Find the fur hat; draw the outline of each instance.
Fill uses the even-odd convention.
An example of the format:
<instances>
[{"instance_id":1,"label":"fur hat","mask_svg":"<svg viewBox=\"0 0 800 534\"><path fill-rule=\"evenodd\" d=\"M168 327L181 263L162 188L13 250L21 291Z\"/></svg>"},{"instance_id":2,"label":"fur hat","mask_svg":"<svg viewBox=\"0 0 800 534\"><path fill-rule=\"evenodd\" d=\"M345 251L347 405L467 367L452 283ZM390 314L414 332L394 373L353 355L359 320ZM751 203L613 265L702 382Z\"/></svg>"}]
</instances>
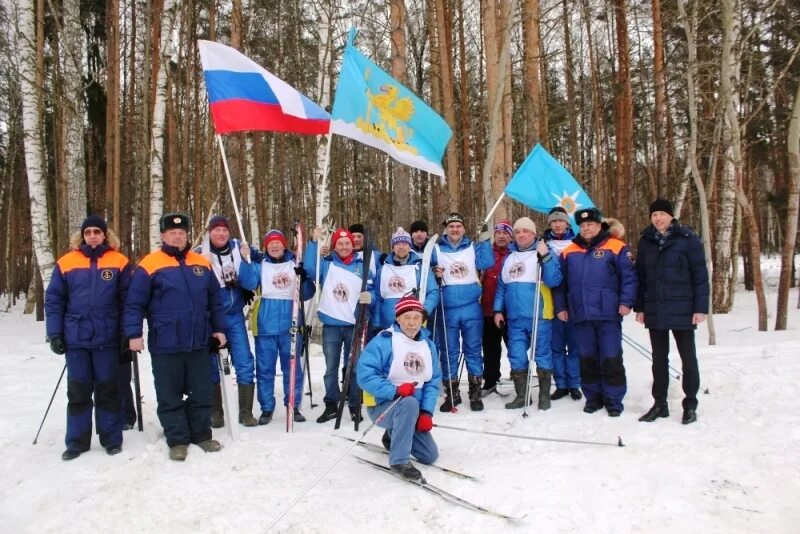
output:
<instances>
[{"instance_id":1,"label":"fur hat","mask_svg":"<svg viewBox=\"0 0 800 534\"><path fill-rule=\"evenodd\" d=\"M591 208L586 208L575 211L574 215L575 221L578 226L584 222L595 222L601 224L603 220L602 214L598 208L594 207L589 207Z\"/></svg>"},{"instance_id":2,"label":"fur hat","mask_svg":"<svg viewBox=\"0 0 800 534\"><path fill-rule=\"evenodd\" d=\"M177 212L169 213L163 215L160 220L160 232L165 232L171 229L182 229L188 233L189 232L190 222L189 216L183 213Z\"/></svg>"},{"instance_id":3,"label":"fur hat","mask_svg":"<svg viewBox=\"0 0 800 534\"><path fill-rule=\"evenodd\" d=\"M359 223L355 223L351 225L350 225L348 229L351 234L354 233L359 233L363 235L365 233L365 229L363 224Z\"/></svg>"},{"instance_id":4,"label":"fur hat","mask_svg":"<svg viewBox=\"0 0 800 534\"><path fill-rule=\"evenodd\" d=\"M98 228L105 234L107 234L107 222L100 216L96 214L92 214L85 218L81 225L81 235L87 228L94 227Z\"/></svg>"}]
</instances>

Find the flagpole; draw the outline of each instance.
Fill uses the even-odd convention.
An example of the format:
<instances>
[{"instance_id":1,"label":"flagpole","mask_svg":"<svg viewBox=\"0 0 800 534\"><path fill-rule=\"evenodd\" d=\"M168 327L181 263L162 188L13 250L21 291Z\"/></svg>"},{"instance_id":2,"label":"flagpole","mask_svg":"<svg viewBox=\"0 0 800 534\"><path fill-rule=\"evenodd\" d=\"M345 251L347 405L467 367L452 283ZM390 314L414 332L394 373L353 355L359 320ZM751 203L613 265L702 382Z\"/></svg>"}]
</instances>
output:
<instances>
[{"instance_id":1,"label":"flagpole","mask_svg":"<svg viewBox=\"0 0 800 534\"><path fill-rule=\"evenodd\" d=\"M232 201L240 234L243 240L247 240L243 228L241 216L237 202L235 192L233 186L226 155L221 135L216 133L216 137L220 151L222 156L223 164Z\"/></svg>"},{"instance_id":2,"label":"flagpole","mask_svg":"<svg viewBox=\"0 0 800 534\"><path fill-rule=\"evenodd\" d=\"M493 214L499 206L501 202L505 197L505 192L503 192L497 200L494 205L489 212L484 221L485 224L488 224Z\"/></svg>"}]
</instances>

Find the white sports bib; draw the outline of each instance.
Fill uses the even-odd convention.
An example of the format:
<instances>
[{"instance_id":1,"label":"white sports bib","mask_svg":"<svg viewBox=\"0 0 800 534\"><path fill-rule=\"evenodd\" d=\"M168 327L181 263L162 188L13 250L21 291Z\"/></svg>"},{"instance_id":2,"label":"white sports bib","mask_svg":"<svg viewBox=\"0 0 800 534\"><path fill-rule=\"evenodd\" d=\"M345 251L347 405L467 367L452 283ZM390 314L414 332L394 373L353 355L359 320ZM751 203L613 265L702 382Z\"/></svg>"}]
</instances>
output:
<instances>
[{"instance_id":1,"label":"white sports bib","mask_svg":"<svg viewBox=\"0 0 800 534\"><path fill-rule=\"evenodd\" d=\"M322 289L322 295L318 310L331 317L350 324L355 324L355 309L357 304L361 286L361 277L336 265L332 264L327 273Z\"/></svg>"},{"instance_id":2,"label":"white sports bib","mask_svg":"<svg viewBox=\"0 0 800 534\"><path fill-rule=\"evenodd\" d=\"M297 281L297 276L294 270L294 262L288 261L276 264L266 260L261 263L261 278L262 298L281 300L293 300Z\"/></svg>"},{"instance_id":3,"label":"white sports bib","mask_svg":"<svg viewBox=\"0 0 800 534\"><path fill-rule=\"evenodd\" d=\"M556 256L560 256L561 252L568 246L573 242L570 240L551 240L547 242L547 243L550 248L552 248Z\"/></svg>"},{"instance_id":4,"label":"white sports bib","mask_svg":"<svg viewBox=\"0 0 800 534\"><path fill-rule=\"evenodd\" d=\"M505 284L525 282L526 283L534 283L538 282L538 259L536 250L524 251L526 252L515 251L510 254L504 262L501 275L502 279Z\"/></svg>"},{"instance_id":5,"label":"white sports bib","mask_svg":"<svg viewBox=\"0 0 800 534\"><path fill-rule=\"evenodd\" d=\"M242 259L240 251L238 247L238 242L230 240L230 254L222 255L211 253L209 248L208 255L204 249L202 253L206 258L210 260L211 266L221 288L226 287L225 281L226 279L234 281L238 279Z\"/></svg>"},{"instance_id":6,"label":"white sports bib","mask_svg":"<svg viewBox=\"0 0 800 534\"><path fill-rule=\"evenodd\" d=\"M423 340L416 341L409 338L401 332L392 332L392 362L387 379L396 386L405 383L417 383L417 387L422 387L423 384L431 379L433 369L431 352L427 343Z\"/></svg>"},{"instance_id":7,"label":"white sports bib","mask_svg":"<svg viewBox=\"0 0 800 534\"><path fill-rule=\"evenodd\" d=\"M417 288L417 275L418 265L409 265L397 266L388 264L384 264L381 270L380 293L383 299L399 298Z\"/></svg>"},{"instance_id":8,"label":"white sports bib","mask_svg":"<svg viewBox=\"0 0 800 534\"><path fill-rule=\"evenodd\" d=\"M479 282L477 271L475 265L476 257L474 247L470 246L464 250L453 252L442 252L438 244L436 247L438 261L438 265L444 268L443 278L446 285L465 285Z\"/></svg>"}]
</instances>

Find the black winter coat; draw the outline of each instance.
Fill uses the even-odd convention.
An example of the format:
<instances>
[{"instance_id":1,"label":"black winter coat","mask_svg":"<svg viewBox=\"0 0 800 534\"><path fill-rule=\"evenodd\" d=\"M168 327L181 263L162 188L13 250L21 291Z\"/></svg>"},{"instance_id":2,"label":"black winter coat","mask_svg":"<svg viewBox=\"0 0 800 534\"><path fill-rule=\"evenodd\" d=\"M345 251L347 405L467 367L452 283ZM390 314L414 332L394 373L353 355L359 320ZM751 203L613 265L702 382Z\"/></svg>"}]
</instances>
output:
<instances>
[{"instance_id":1,"label":"black winter coat","mask_svg":"<svg viewBox=\"0 0 800 534\"><path fill-rule=\"evenodd\" d=\"M662 246L659 245L659 235L654 226L650 225L642 232L637 251L636 268L639 279L638 296L635 311L644 313L646 328L664 330L670 329L679 330L695 329L691 319L694 313L708 314L709 304L709 283L703 246L699 237L689 228L680 224L677 220L673 220L669 235Z\"/></svg>"}]
</instances>

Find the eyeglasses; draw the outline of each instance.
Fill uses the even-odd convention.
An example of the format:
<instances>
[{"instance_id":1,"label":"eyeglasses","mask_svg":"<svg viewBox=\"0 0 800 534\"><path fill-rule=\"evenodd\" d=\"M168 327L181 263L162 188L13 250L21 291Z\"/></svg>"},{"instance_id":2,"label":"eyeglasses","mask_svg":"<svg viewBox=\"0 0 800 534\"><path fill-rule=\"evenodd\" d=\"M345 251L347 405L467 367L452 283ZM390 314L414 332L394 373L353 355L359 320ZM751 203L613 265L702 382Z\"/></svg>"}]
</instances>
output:
<instances>
[{"instance_id":1,"label":"eyeglasses","mask_svg":"<svg viewBox=\"0 0 800 534\"><path fill-rule=\"evenodd\" d=\"M92 228L84 230L83 234L84 236L95 235L101 235L103 234L102 230L98 229L90 229Z\"/></svg>"}]
</instances>

